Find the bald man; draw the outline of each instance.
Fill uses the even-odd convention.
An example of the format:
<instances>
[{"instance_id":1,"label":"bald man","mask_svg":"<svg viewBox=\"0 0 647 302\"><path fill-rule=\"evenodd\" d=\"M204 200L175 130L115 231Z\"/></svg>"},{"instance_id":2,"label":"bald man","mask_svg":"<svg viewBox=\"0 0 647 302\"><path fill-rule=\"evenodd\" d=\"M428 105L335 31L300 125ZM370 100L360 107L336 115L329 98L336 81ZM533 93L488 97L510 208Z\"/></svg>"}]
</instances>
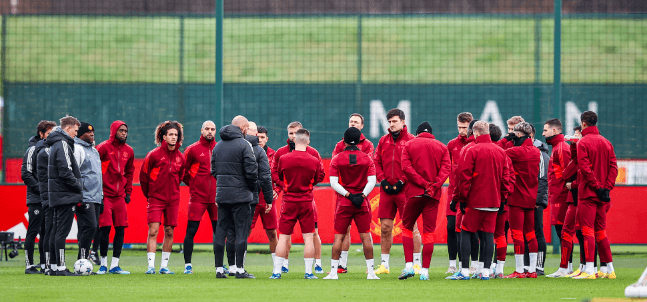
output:
<instances>
[{"instance_id":1,"label":"bald man","mask_svg":"<svg viewBox=\"0 0 647 302\"><path fill-rule=\"evenodd\" d=\"M214 122L210 121L205 121L202 126L200 139L196 142L186 148L184 154L186 158L185 167L185 173L183 177L183 181L190 189L190 199L188 207L188 218L186 234L184 241L185 274L193 274L193 269L191 261L194 243L194 239L203 216L207 212L210 219L213 232L215 235L218 218L218 209L215 201L216 197L216 180L210 173L210 162L212 151L216 144L215 137L216 127Z\"/></svg>"}]
</instances>

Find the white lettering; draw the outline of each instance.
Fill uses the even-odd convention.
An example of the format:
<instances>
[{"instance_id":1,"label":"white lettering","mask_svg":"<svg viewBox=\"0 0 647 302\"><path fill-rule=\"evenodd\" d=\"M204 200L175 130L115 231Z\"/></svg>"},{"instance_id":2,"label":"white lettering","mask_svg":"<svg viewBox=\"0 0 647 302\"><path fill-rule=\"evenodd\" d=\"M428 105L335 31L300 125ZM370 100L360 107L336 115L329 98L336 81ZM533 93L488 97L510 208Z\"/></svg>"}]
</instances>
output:
<instances>
[{"instance_id":1,"label":"white lettering","mask_svg":"<svg viewBox=\"0 0 647 302\"><path fill-rule=\"evenodd\" d=\"M486 104L482 114L480 120L495 124L497 126L501 129L502 133L507 133L507 128L503 122L502 117L498 108L496 101L492 100L488 100Z\"/></svg>"},{"instance_id":2,"label":"white lettering","mask_svg":"<svg viewBox=\"0 0 647 302\"><path fill-rule=\"evenodd\" d=\"M566 126L565 133L567 135L573 135L574 131L573 129L576 125L580 125L580 117L582 113L577 107L574 102L568 101L565 105L565 128ZM597 113L598 107L598 103L594 101L588 103L588 111L592 111Z\"/></svg>"}]
</instances>

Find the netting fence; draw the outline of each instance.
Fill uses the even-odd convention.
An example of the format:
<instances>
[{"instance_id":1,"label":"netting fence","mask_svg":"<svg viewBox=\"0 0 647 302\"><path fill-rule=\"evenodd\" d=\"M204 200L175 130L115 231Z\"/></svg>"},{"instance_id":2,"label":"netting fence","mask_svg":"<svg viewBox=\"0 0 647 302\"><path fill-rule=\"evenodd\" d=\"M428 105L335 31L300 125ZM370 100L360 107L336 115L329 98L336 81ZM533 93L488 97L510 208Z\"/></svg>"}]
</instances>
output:
<instances>
[{"instance_id":1,"label":"netting fence","mask_svg":"<svg viewBox=\"0 0 647 302\"><path fill-rule=\"evenodd\" d=\"M357 111L365 116L364 134L375 143L387 131L385 112L396 106L407 113L407 124L414 128L422 121L430 121L436 137L445 143L456 136L455 115L466 110L505 129L505 120L519 114L539 128L548 118L561 117L569 134L577 124L580 112L593 110L599 113L601 132L613 142L619 159L646 159L647 145L641 135L647 128L647 4L606 0L478 1L430 1L310 0L296 1L252 0L224 1L222 49L216 46L216 13L219 1L75 0L13 2L2 3L1 72L4 107L2 119L4 181L14 181L15 159L20 159L39 120L57 120L67 113L95 125L97 141L107 140L111 121L121 119L130 125L130 143L139 159L154 147L153 130L158 123L172 118L184 124L187 145L198 138L203 120L214 120L219 128L239 113L268 128L271 148L285 145L287 123L298 119L312 132L312 144L325 157L330 157L335 143L341 139L350 114ZM628 183L647 183L640 161L637 167L625 171ZM223 55L222 79L216 79L217 52ZM562 12L556 11L554 3L562 4ZM219 81L223 82L221 99Z\"/></svg>"}]
</instances>

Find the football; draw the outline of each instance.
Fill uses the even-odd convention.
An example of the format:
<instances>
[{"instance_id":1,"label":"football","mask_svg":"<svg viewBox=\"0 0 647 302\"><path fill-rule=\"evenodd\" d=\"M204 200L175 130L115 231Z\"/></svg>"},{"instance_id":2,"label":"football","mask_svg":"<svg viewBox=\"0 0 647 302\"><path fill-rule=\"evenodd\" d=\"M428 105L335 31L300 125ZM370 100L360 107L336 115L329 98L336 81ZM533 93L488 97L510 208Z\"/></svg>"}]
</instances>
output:
<instances>
[{"instance_id":1,"label":"football","mask_svg":"<svg viewBox=\"0 0 647 302\"><path fill-rule=\"evenodd\" d=\"M90 275L93 271L93 266L91 262L89 260L85 259L80 259L75 262L74 267L74 272L81 275L86 276Z\"/></svg>"}]
</instances>

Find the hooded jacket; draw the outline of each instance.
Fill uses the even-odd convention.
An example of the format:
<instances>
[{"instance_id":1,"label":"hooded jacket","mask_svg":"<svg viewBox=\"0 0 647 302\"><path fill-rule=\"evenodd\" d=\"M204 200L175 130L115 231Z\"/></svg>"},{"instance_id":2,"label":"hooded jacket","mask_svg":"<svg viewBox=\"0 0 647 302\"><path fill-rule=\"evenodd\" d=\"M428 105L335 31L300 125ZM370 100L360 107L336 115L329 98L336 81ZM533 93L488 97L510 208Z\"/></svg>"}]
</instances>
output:
<instances>
[{"instance_id":1,"label":"hooded jacket","mask_svg":"<svg viewBox=\"0 0 647 302\"><path fill-rule=\"evenodd\" d=\"M539 149L541 153L540 164L540 169L538 181L538 193L536 201L536 205L543 207L543 209L547 208L548 204L548 200L549 188L548 183L547 172L549 168L549 150L546 144L539 140L535 139L533 145Z\"/></svg>"},{"instance_id":2,"label":"hooded jacket","mask_svg":"<svg viewBox=\"0 0 647 302\"><path fill-rule=\"evenodd\" d=\"M132 148L127 144L116 139L117 130L123 125L127 126L124 122L117 120L112 123L110 127L110 135L109 139L99 144L96 148L100 155L103 175L103 185L104 196L110 198L123 197L127 194L131 196L133 179L135 169L134 164L134 153Z\"/></svg>"},{"instance_id":3,"label":"hooded jacket","mask_svg":"<svg viewBox=\"0 0 647 302\"><path fill-rule=\"evenodd\" d=\"M407 180L406 176L402 170L401 159L402 151L406 143L414 138L414 136L408 132L407 126L405 125L398 135L397 139L394 140L392 131L389 128L389 133L380 138L374 158L376 169L377 184L386 179L391 185L401 181L406 184Z\"/></svg>"},{"instance_id":4,"label":"hooded jacket","mask_svg":"<svg viewBox=\"0 0 647 302\"><path fill-rule=\"evenodd\" d=\"M406 187L406 197L410 198L424 195L427 183L432 183L434 191L430 197L439 201L442 195L441 187L447 179L451 170L451 163L448 149L444 144L435 139L434 135L426 132L422 132L416 137L405 144L402 155L402 167L403 171L410 183Z\"/></svg>"},{"instance_id":5,"label":"hooded jacket","mask_svg":"<svg viewBox=\"0 0 647 302\"><path fill-rule=\"evenodd\" d=\"M48 195L50 206L55 207L65 205L82 203L83 199L81 178L81 174L76 160L74 157L74 139L67 134L63 129L57 126L49 135L46 142L50 147L50 155L48 161Z\"/></svg>"},{"instance_id":6,"label":"hooded jacket","mask_svg":"<svg viewBox=\"0 0 647 302\"><path fill-rule=\"evenodd\" d=\"M216 199L216 204L222 204L251 203L254 199L254 193L257 189L258 173L258 166L252 145L248 141L244 139L241 129L233 125L228 125L221 128L219 132L221 140L213 150L211 161L211 173L217 180L218 185Z\"/></svg>"},{"instance_id":7,"label":"hooded jacket","mask_svg":"<svg viewBox=\"0 0 647 302\"><path fill-rule=\"evenodd\" d=\"M361 135L359 144L356 145L358 149L368 155L372 158L373 157L374 147L373 143L368 140L362 133ZM343 139L337 143L333 151L332 156L333 158L338 154L344 151L346 147L346 146Z\"/></svg>"},{"instance_id":8,"label":"hooded jacket","mask_svg":"<svg viewBox=\"0 0 647 302\"><path fill-rule=\"evenodd\" d=\"M250 204L255 205L259 203L259 197L263 197L265 205L272 204L273 198L273 191L270 166L268 158L264 149L259 146L259 141L258 136L246 135L245 139L252 145L256 162L258 166L258 186L254 192L254 201Z\"/></svg>"},{"instance_id":9,"label":"hooded jacket","mask_svg":"<svg viewBox=\"0 0 647 302\"><path fill-rule=\"evenodd\" d=\"M448 194L450 198L456 187L456 179L455 175L458 167L458 161L462 148L468 144L468 137L460 135L448 142L447 147L450 158L451 164L451 170L449 175L449 179ZM456 216L456 212L450 210L450 202L446 202L446 215Z\"/></svg>"},{"instance_id":10,"label":"hooded jacket","mask_svg":"<svg viewBox=\"0 0 647 302\"><path fill-rule=\"evenodd\" d=\"M275 152L274 150L270 148L267 145L263 148L266 153L268 160L270 168L270 179L271 177L271 168L273 163ZM258 206L266 207L265 197L263 192L262 189L259 193L259 201ZM275 187L274 189L274 183L273 180L271 184L274 191ZM272 191L270 193L273 195ZM260 177L260 172L259 175Z\"/></svg>"},{"instance_id":11,"label":"hooded jacket","mask_svg":"<svg viewBox=\"0 0 647 302\"><path fill-rule=\"evenodd\" d=\"M36 145L35 151L33 151L37 153L37 173L36 173L39 186L40 198L43 207L49 207L48 190L48 163L50 148L46 141L47 140L40 140Z\"/></svg>"},{"instance_id":12,"label":"hooded jacket","mask_svg":"<svg viewBox=\"0 0 647 302\"><path fill-rule=\"evenodd\" d=\"M590 199L598 202L600 201L596 193L597 189L603 188L611 190L614 188L616 179L618 172L617 162L613 146L607 139L600 135L598 128L595 125L582 130L582 137L577 144L577 155L578 167L580 174L578 177L579 184L578 191L578 200Z\"/></svg>"},{"instance_id":13,"label":"hooded jacket","mask_svg":"<svg viewBox=\"0 0 647 302\"><path fill-rule=\"evenodd\" d=\"M201 135L199 140L185 149L184 155L186 159L185 166L185 173L183 179L184 183L190 188L190 201L194 202L211 204L215 204L217 185L216 179L211 174L211 168L210 163L213 149L216 144L215 138L211 141L209 141Z\"/></svg>"},{"instance_id":14,"label":"hooded jacket","mask_svg":"<svg viewBox=\"0 0 647 302\"><path fill-rule=\"evenodd\" d=\"M514 192L508 197L508 205L529 209L534 209L536 204L538 191L538 184L541 156L541 152L533 144L532 140L528 138L519 146L513 146L505 151L512 162L515 176L515 185Z\"/></svg>"},{"instance_id":15,"label":"hooded jacket","mask_svg":"<svg viewBox=\"0 0 647 302\"><path fill-rule=\"evenodd\" d=\"M24 183L27 187L27 205L40 204L40 191L37 178L37 172L36 168L37 156L36 147L37 143L41 141L40 136L35 136L30 138L27 149L23 157L21 168L21 177Z\"/></svg>"},{"instance_id":16,"label":"hooded jacket","mask_svg":"<svg viewBox=\"0 0 647 302\"><path fill-rule=\"evenodd\" d=\"M282 156L294 152L290 145L294 146L292 142L290 142L288 138L287 145L280 148L275 152L271 166L272 172L272 180L275 185L275 192L279 193L285 189L285 185L283 181L279 176L278 169L278 165L279 161ZM321 157L318 151L314 148L307 146L306 151L309 154L319 159L320 165L320 170L324 172L323 163ZM325 179L325 175L318 175L314 182L319 183Z\"/></svg>"},{"instance_id":17,"label":"hooded jacket","mask_svg":"<svg viewBox=\"0 0 647 302\"><path fill-rule=\"evenodd\" d=\"M102 174L100 157L98 152L93 145L82 140L77 137L74 139L75 145L74 152L74 156L79 166L81 174L81 180L83 187L83 202L102 204L103 194Z\"/></svg>"},{"instance_id":18,"label":"hooded jacket","mask_svg":"<svg viewBox=\"0 0 647 302\"><path fill-rule=\"evenodd\" d=\"M163 141L160 146L154 149L148 153L145 159L140 172L140 181L142 191L147 200L152 198L171 204L179 203L180 199L180 184L184 175L185 156L178 149L182 146L177 142L175 149L171 151L166 141Z\"/></svg>"},{"instance_id":19,"label":"hooded jacket","mask_svg":"<svg viewBox=\"0 0 647 302\"><path fill-rule=\"evenodd\" d=\"M514 184L513 170L504 150L493 143L489 135L481 135L476 138L473 146L464 150L463 155L458 167L456 176L458 185L457 189L460 195L459 201L466 202L468 208L497 208L501 205L501 200L507 198L514 189L515 183Z\"/></svg>"}]
</instances>

